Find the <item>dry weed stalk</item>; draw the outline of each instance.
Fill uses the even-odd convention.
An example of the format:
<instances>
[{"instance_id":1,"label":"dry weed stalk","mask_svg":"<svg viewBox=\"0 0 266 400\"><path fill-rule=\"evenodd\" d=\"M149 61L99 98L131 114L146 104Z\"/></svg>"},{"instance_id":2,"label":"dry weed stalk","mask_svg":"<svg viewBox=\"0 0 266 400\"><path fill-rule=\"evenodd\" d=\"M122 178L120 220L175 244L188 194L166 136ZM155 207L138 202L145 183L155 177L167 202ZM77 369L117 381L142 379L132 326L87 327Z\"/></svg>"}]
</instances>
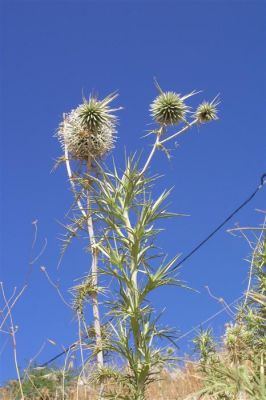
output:
<instances>
[{"instance_id":1,"label":"dry weed stalk","mask_svg":"<svg viewBox=\"0 0 266 400\"><path fill-rule=\"evenodd\" d=\"M5 333L10 335L12 342L13 353L16 372L21 396L21 400L24 400L24 394L21 379L18 362L17 351L17 346L16 335L18 328L14 323L12 314L12 310L14 306L18 300L22 295L26 288L26 284L20 291L13 302L11 303L12 299L16 292L16 287L11 297L12 298L7 299L6 294L4 288L3 282L0 282L1 293L4 301L5 307L1 312L3 320L1 324L1 333ZM7 326L7 331L3 330L2 328L9 318L10 323ZM6 308L7 311L4 317L3 312Z\"/></svg>"}]
</instances>

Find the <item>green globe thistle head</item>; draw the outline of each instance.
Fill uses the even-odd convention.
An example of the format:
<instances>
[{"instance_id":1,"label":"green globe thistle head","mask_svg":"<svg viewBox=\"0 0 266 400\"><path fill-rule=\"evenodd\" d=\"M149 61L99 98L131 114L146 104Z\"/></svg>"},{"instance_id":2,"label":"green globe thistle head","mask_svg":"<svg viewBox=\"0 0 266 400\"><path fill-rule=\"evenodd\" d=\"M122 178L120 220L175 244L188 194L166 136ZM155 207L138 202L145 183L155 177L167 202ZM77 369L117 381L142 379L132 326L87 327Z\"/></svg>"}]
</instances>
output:
<instances>
[{"instance_id":1,"label":"green globe thistle head","mask_svg":"<svg viewBox=\"0 0 266 400\"><path fill-rule=\"evenodd\" d=\"M115 124L117 121L117 117L112 113L119 109L111 109L109 105L117 96L117 94L111 94L102 100L97 100L97 97L90 96L88 100L84 98L84 103L80 105L77 109L77 115L80 119L83 126L92 131L96 130L105 125L109 125L110 123Z\"/></svg>"},{"instance_id":2,"label":"green globe thistle head","mask_svg":"<svg viewBox=\"0 0 266 400\"><path fill-rule=\"evenodd\" d=\"M150 107L151 115L154 120L161 125L167 126L168 125L175 125L184 120L187 112L189 108L184 102L184 98L180 97L180 95L174 92L161 92L155 99L152 103Z\"/></svg>"},{"instance_id":3,"label":"green globe thistle head","mask_svg":"<svg viewBox=\"0 0 266 400\"><path fill-rule=\"evenodd\" d=\"M194 117L201 123L209 122L218 119L217 112L217 107L219 103L219 100L218 102L216 97L212 102L207 102L205 101L199 105L195 113L194 112Z\"/></svg>"}]
</instances>

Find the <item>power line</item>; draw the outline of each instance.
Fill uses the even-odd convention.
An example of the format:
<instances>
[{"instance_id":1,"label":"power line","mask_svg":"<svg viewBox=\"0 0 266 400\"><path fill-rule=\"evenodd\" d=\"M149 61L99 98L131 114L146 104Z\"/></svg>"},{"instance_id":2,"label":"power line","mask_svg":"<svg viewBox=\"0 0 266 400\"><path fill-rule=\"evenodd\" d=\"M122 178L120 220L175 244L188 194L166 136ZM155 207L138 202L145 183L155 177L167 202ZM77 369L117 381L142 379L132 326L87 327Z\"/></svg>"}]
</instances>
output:
<instances>
[{"instance_id":1,"label":"power line","mask_svg":"<svg viewBox=\"0 0 266 400\"><path fill-rule=\"evenodd\" d=\"M176 269L184 262L188 259L196 252L213 236L235 215L253 199L259 190L263 187L266 182L266 172L260 177L260 183L248 198L238 207L220 224L203 240L194 248L183 258L181 260L176 266L174 266L172 270ZM66 349L44 363L39 366L44 367L48 365L65 354L72 349L77 346L76 342L71 345L66 348ZM226 307L216 313L200 324L190 330L186 333L181 336L178 340L185 337L192 332L198 327L214 318L221 313L225 311ZM239 300L242 296L233 301L230 305L232 305Z\"/></svg>"},{"instance_id":2,"label":"power line","mask_svg":"<svg viewBox=\"0 0 266 400\"><path fill-rule=\"evenodd\" d=\"M227 307L223 307L222 309L217 312L213 314L205 320L200 323L186 332L179 336L176 341L180 341L199 328L212 320L222 313L226 311ZM78 341L69 346L64 350L60 353L59 353L55 356L46 362L40 365L39 367L41 368L45 367L63 355L67 353L78 345ZM232 301L229 305L230 306L234 305L244 297L244 295L241 295L241 296Z\"/></svg>"},{"instance_id":3,"label":"power line","mask_svg":"<svg viewBox=\"0 0 266 400\"><path fill-rule=\"evenodd\" d=\"M76 342L72 344L52 358L38 366L41 368L45 367L62 356L67 353L78 345L78 343Z\"/></svg>"},{"instance_id":4,"label":"power line","mask_svg":"<svg viewBox=\"0 0 266 400\"><path fill-rule=\"evenodd\" d=\"M184 338L188 336L190 334L195 331L203 325L204 325L208 322L209 322L219 315L227 310L227 307L225 306L220 310L203 321L183 334L177 338L177 341L179 341ZM245 296L243 295L242 295L236 299L229 304L228 306L230 307L235 304Z\"/></svg>"},{"instance_id":5,"label":"power line","mask_svg":"<svg viewBox=\"0 0 266 400\"><path fill-rule=\"evenodd\" d=\"M263 186L266 182L266 173L265 173L261 176L260 183L252 194L238 207L220 224L203 240L194 248L183 258L178 263L178 264L173 267L173 270L177 269L182 263L188 259L196 252L213 236L235 215L246 205L254 198L257 193Z\"/></svg>"}]
</instances>

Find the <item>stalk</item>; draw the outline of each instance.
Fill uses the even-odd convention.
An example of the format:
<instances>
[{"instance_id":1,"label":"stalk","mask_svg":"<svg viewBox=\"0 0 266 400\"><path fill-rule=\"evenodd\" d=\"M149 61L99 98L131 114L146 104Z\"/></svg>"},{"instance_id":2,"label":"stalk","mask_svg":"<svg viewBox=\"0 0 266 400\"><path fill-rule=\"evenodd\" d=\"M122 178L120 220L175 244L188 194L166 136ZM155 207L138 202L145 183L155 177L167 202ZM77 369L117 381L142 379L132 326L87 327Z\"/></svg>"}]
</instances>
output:
<instances>
[{"instance_id":1,"label":"stalk","mask_svg":"<svg viewBox=\"0 0 266 400\"><path fill-rule=\"evenodd\" d=\"M100 316L98 298L97 291L92 296L92 307L94 324L95 336L97 351L97 363L98 369L102 368L104 363L103 363L102 340L101 335ZM88 214L87 220L88 232L90 240L91 251L92 257L92 267L91 265L93 287L97 288L98 284L98 251L96 247L96 243L95 238L93 222L91 214ZM90 197L89 190L88 188L87 199L87 205L89 211L90 203ZM87 174L89 174L91 167L91 162L92 161L88 160L87 167Z\"/></svg>"},{"instance_id":2,"label":"stalk","mask_svg":"<svg viewBox=\"0 0 266 400\"><path fill-rule=\"evenodd\" d=\"M187 123L185 126L175 133L168 137L162 140L160 140L161 135L164 133L165 129L162 125L160 128L157 134L156 139L154 143L151 151L143 168L140 173L140 176L144 174L148 168L155 153L157 148L159 148L165 143L171 140L184 133L195 125L198 121L198 119L194 119L191 123Z\"/></svg>"},{"instance_id":3,"label":"stalk","mask_svg":"<svg viewBox=\"0 0 266 400\"><path fill-rule=\"evenodd\" d=\"M133 253L131 250L132 263L131 264L131 280L133 289L132 291L130 287L128 288L129 296L132 296L134 300L134 306L133 315L135 316L130 318L130 322L133 335L133 339L135 348L135 352L137 365L137 369L136 374L138 374L138 371L141 366L141 349L140 351L141 346L140 342L141 332L141 328L139 322L138 313L140 306L139 298L138 275L138 266ZM139 382L137 384L136 392L134 400L144 400L145 385ZM125 209L124 214L126 227L129 229L128 234L128 238L134 242L134 237L130 232L132 226L130 221L129 214L127 209ZM154 151L156 148L154 145Z\"/></svg>"},{"instance_id":4,"label":"stalk","mask_svg":"<svg viewBox=\"0 0 266 400\"><path fill-rule=\"evenodd\" d=\"M80 200L78 198L77 204L81 213L83 217L87 219L87 225L90 243L92 259L91 272L92 270L92 281L95 288L97 288L98 280L98 254L97 252L92 217L89 213L88 216ZM99 351L97 353L97 368L99 369L103 367L103 358L101 333L99 307L97 293L92 294L92 302L93 320L95 335L96 346ZM65 159L66 167L69 179L73 191L75 194L75 184L73 179L73 175L71 167L69 160L67 145L65 143ZM89 191L88 189L87 198L87 207L89 211L90 200ZM91 164L90 159L87 164L87 172L89 175Z\"/></svg>"},{"instance_id":5,"label":"stalk","mask_svg":"<svg viewBox=\"0 0 266 400\"><path fill-rule=\"evenodd\" d=\"M13 350L13 354L15 366L18 382L20 392L21 400L25 400L24 392L23 391L22 380L20 374L18 363L17 352L16 329L15 324L14 326L13 318L10 306L5 294L4 287L2 282L0 282L0 286L2 294L6 309L7 309L7 316L9 316L10 324L10 334L12 342ZM22 293L22 290L19 295L19 297Z\"/></svg>"}]
</instances>

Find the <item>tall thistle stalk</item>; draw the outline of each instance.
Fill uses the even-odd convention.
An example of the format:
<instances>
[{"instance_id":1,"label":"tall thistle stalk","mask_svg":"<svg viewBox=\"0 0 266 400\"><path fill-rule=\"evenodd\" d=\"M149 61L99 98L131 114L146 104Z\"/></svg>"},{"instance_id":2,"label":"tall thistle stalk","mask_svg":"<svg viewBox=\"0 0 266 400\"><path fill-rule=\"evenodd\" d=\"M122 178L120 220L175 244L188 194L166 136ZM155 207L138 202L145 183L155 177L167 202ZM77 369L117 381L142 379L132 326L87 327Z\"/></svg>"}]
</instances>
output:
<instances>
[{"instance_id":1,"label":"tall thistle stalk","mask_svg":"<svg viewBox=\"0 0 266 400\"><path fill-rule=\"evenodd\" d=\"M88 184L81 196L86 198L84 202L77 190L76 185L78 178L93 173L93 162L103 157L106 153L112 149L114 143L115 125L117 121L117 117L112 113L118 109L110 109L109 104L118 96L115 94L111 94L101 101L91 95L88 101L85 97L83 104L64 116L58 132L58 136L63 148L65 154L64 158L69 179L81 217L82 224L87 225L87 231L89 236L92 262L91 263L91 277L90 284L92 289L90 293L91 297L95 338L96 346L99 350L97 353L97 362L98 368L103 368L103 359L100 316L98 298L98 252L95 246L96 245L92 215L90 213L90 185ZM73 174L70 162L70 159L79 161L83 167L83 172ZM80 228L80 218L78 223ZM70 232L74 232L71 227Z\"/></svg>"},{"instance_id":2,"label":"tall thistle stalk","mask_svg":"<svg viewBox=\"0 0 266 400\"><path fill-rule=\"evenodd\" d=\"M155 140L147 159L141 167L141 159L134 157L127 158L125 168L122 172L114 166L112 171L101 165L101 159L112 146L116 119L108 104L116 97L112 95L101 101L96 100L92 97L67 115L59 131L59 137L63 145L69 178L74 192L81 217L74 220L69 229L71 238L86 225L89 234L92 259L91 275L86 277L82 283L74 287L74 309L82 315L84 303L91 298L94 318L95 342L93 356L98 358L98 366L94 378L100 384L108 380L109 385L104 394L108 398L128 400L144 400L147 388L166 363L174 360L172 353L159 344L159 340L167 340L174 345L173 330L158 327L159 318L149 301L150 295L157 288L169 285L185 286L172 269L178 257L169 260L159 252L156 243L160 229L155 226L158 220L178 215L167 211L165 204L170 192L166 190L154 201L152 194L152 187L158 177L147 174L156 150L163 150L168 153L166 146L168 142L191 129L195 125L217 119L217 99L200 104L194 113L185 102L197 92L182 96L174 92L165 92L156 84L159 94L149 107L156 127L149 133L155 135ZM99 291L98 280L99 273L110 279L112 290L105 304L108 310L106 314L107 324L107 333L102 337L99 317L98 298ZM70 166L69 155L84 164L83 173L73 174ZM109 365L103 366L103 353L120 360L121 368L113 368ZM177 131L173 131L177 125L182 125ZM101 262L100 271L98 265L98 255ZM112 389L112 382L117 386Z\"/></svg>"},{"instance_id":3,"label":"tall thistle stalk","mask_svg":"<svg viewBox=\"0 0 266 400\"><path fill-rule=\"evenodd\" d=\"M92 286L96 288L98 287L98 252L96 246L96 242L95 238L93 222L91 213L89 212L90 208L90 194L88 189L87 199L88 219L87 226L88 224L88 231L90 240L92 259L91 273L92 277ZM99 368L103 367L103 357L102 346L101 329L99 307L97 290L91 295L92 301L92 309L93 313L94 325L96 344L97 348L100 349L97 354L98 369ZM89 174L91 169L91 160L89 159L87 163L87 174Z\"/></svg>"},{"instance_id":4,"label":"tall thistle stalk","mask_svg":"<svg viewBox=\"0 0 266 400\"><path fill-rule=\"evenodd\" d=\"M165 211L164 203L171 191L164 191L156 200L152 200L150 192L152 182L156 179L141 176L138 169L138 162L131 158L127 160L127 165L121 176L116 172L108 172L102 171L101 179L95 179L94 184L95 191L93 198L96 205L95 209L95 216L103 229L102 241L96 245L102 255L104 263L101 273L112 278L116 292L105 304L109 309L108 314L110 318L109 329L109 334L103 342L104 351L122 360L123 370L109 368L98 371L96 377L99 383L103 382L105 378L113 379L122 389L104 393L110 398L140 400L144 399L147 386L154 380L155 376L167 361L173 360L172 354L157 348L159 339L167 339L173 341L172 330L157 327L158 318L149 302L149 295L157 288L168 285L185 286L170 270L176 261L176 257L169 261L159 256L156 251L155 242L159 229L153 227L157 220L170 217L174 214Z\"/></svg>"}]
</instances>

